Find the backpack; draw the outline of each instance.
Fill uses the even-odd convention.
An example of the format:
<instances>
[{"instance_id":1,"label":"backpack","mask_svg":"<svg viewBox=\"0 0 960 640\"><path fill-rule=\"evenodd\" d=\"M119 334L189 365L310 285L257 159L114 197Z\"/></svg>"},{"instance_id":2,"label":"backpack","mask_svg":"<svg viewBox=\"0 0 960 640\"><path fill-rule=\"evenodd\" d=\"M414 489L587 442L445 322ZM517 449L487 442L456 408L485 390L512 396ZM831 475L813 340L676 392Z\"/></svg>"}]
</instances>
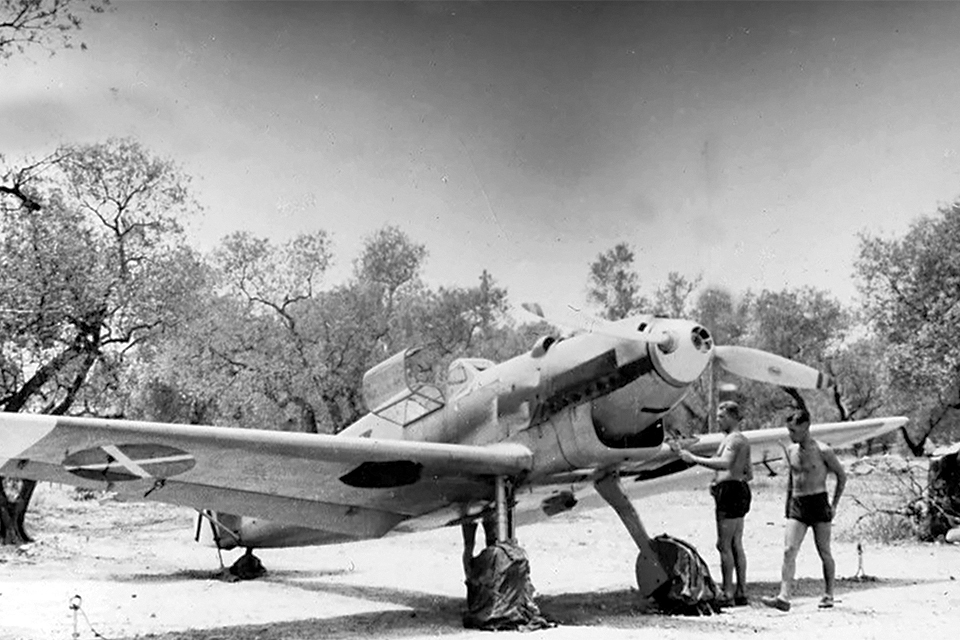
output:
<instances>
[{"instance_id":1,"label":"backpack","mask_svg":"<svg viewBox=\"0 0 960 640\"><path fill-rule=\"evenodd\" d=\"M721 612L719 600L721 594L710 574L709 567L694 546L684 541L662 533L651 540L651 545L670 579L656 591L653 596L662 612L669 615L710 615Z\"/></svg>"}]
</instances>

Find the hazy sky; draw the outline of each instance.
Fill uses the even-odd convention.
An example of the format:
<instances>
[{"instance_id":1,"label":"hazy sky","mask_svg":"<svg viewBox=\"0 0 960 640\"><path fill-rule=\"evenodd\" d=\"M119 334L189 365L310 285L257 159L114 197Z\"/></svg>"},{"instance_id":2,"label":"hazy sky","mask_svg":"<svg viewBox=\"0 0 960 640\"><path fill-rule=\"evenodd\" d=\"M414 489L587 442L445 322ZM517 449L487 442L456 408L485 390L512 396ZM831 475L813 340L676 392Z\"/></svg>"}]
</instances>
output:
<instances>
[{"instance_id":1,"label":"hazy sky","mask_svg":"<svg viewBox=\"0 0 960 640\"><path fill-rule=\"evenodd\" d=\"M911 221L960 196L960 3L769 2L555 3L118 2L111 14L88 17L81 35L89 48L47 55L36 51L0 64L0 151L10 159L50 152L60 142L98 142L112 136L133 136L185 167L206 213L189 227L197 247L210 248L224 235L239 228L278 241L319 227L333 233L341 275L348 270L363 237L389 222L429 248L426 276L431 285L474 285L485 267L510 291L511 301L583 304L589 263L620 240L634 246L643 284L648 293L672 270L740 291L813 285L848 301L855 293L852 271L860 231L902 235Z\"/></svg>"}]
</instances>

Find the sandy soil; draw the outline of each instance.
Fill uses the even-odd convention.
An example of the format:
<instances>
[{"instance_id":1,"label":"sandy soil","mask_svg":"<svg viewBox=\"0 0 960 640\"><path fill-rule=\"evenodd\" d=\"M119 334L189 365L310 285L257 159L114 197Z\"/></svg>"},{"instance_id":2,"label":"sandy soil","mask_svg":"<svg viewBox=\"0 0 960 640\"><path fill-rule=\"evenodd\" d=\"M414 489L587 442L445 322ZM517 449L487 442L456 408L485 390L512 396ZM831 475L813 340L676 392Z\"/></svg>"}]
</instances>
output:
<instances>
[{"instance_id":1,"label":"sandy soil","mask_svg":"<svg viewBox=\"0 0 960 640\"><path fill-rule=\"evenodd\" d=\"M150 638L267 639L418 637L490 638L490 633L463 630L460 617L465 595L460 565L460 531L442 530L333 547L265 551L258 553L270 572L258 581L231 584L212 579L218 564L215 550L192 543L193 512L173 507L76 500L71 489L46 486L39 490L30 526L39 541L22 549L0 549L0 639L44 640L77 638ZM754 508L747 518L746 540L753 605L702 618L667 617L640 613L633 584L634 548L616 516L608 509L563 514L554 520L521 528L518 536L531 561L532 577L543 613L560 625L535 634L547 640L588 637L672 639L723 635L804 638L821 636L858 638L955 637L960 622L960 546L908 543L886 545L863 543L862 570L873 580L851 581L860 568L855 521L863 511L850 498L841 505L835 547L839 581L837 608L824 612L815 607L821 588L819 563L811 538L806 541L798 562L797 599L788 615L761 607L759 597L777 591L782 541L782 477L757 479ZM637 504L651 534L666 532L694 543L709 562L715 577L719 575L710 499L703 487L653 496ZM848 492L866 502L897 482L874 473L852 477ZM72 596L80 596L78 611L69 609ZM224 558L232 563L237 551Z\"/></svg>"}]
</instances>

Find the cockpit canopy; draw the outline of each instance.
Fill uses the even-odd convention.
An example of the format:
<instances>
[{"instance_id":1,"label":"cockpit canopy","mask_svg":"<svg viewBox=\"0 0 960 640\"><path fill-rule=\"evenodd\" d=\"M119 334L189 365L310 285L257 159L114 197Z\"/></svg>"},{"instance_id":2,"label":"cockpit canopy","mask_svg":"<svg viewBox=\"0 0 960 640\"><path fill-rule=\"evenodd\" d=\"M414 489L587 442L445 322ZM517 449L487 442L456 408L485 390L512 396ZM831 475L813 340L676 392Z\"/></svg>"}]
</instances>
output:
<instances>
[{"instance_id":1,"label":"cockpit canopy","mask_svg":"<svg viewBox=\"0 0 960 640\"><path fill-rule=\"evenodd\" d=\"M420 348L411 348L396 354L367 371L363 379L363 398L370 412L399 425L405 426L443 407L444 403L444 394L435 383L432 371L424 356L427 354Z\"/></svg>"}]
</instances>

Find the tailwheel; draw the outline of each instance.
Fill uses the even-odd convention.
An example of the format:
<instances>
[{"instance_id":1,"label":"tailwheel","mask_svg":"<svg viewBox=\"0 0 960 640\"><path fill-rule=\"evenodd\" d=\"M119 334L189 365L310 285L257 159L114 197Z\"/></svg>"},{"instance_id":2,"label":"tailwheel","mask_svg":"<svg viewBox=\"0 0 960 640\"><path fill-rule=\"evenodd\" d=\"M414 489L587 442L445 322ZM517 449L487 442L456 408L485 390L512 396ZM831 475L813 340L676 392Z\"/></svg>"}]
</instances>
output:
<instances>
[{"instance_id":1,"label":"tailwheel","mask_svg":"<svg viewBox=\"0 0 960 640\"><path fill-rule=\"evenodd\" d=\"M252 548L247 547L244 554L229 568L229 574L233 575L239 580L251 580L260 577L267 572L259 558L254 555Z\"/></svg>"}]
</instances>

